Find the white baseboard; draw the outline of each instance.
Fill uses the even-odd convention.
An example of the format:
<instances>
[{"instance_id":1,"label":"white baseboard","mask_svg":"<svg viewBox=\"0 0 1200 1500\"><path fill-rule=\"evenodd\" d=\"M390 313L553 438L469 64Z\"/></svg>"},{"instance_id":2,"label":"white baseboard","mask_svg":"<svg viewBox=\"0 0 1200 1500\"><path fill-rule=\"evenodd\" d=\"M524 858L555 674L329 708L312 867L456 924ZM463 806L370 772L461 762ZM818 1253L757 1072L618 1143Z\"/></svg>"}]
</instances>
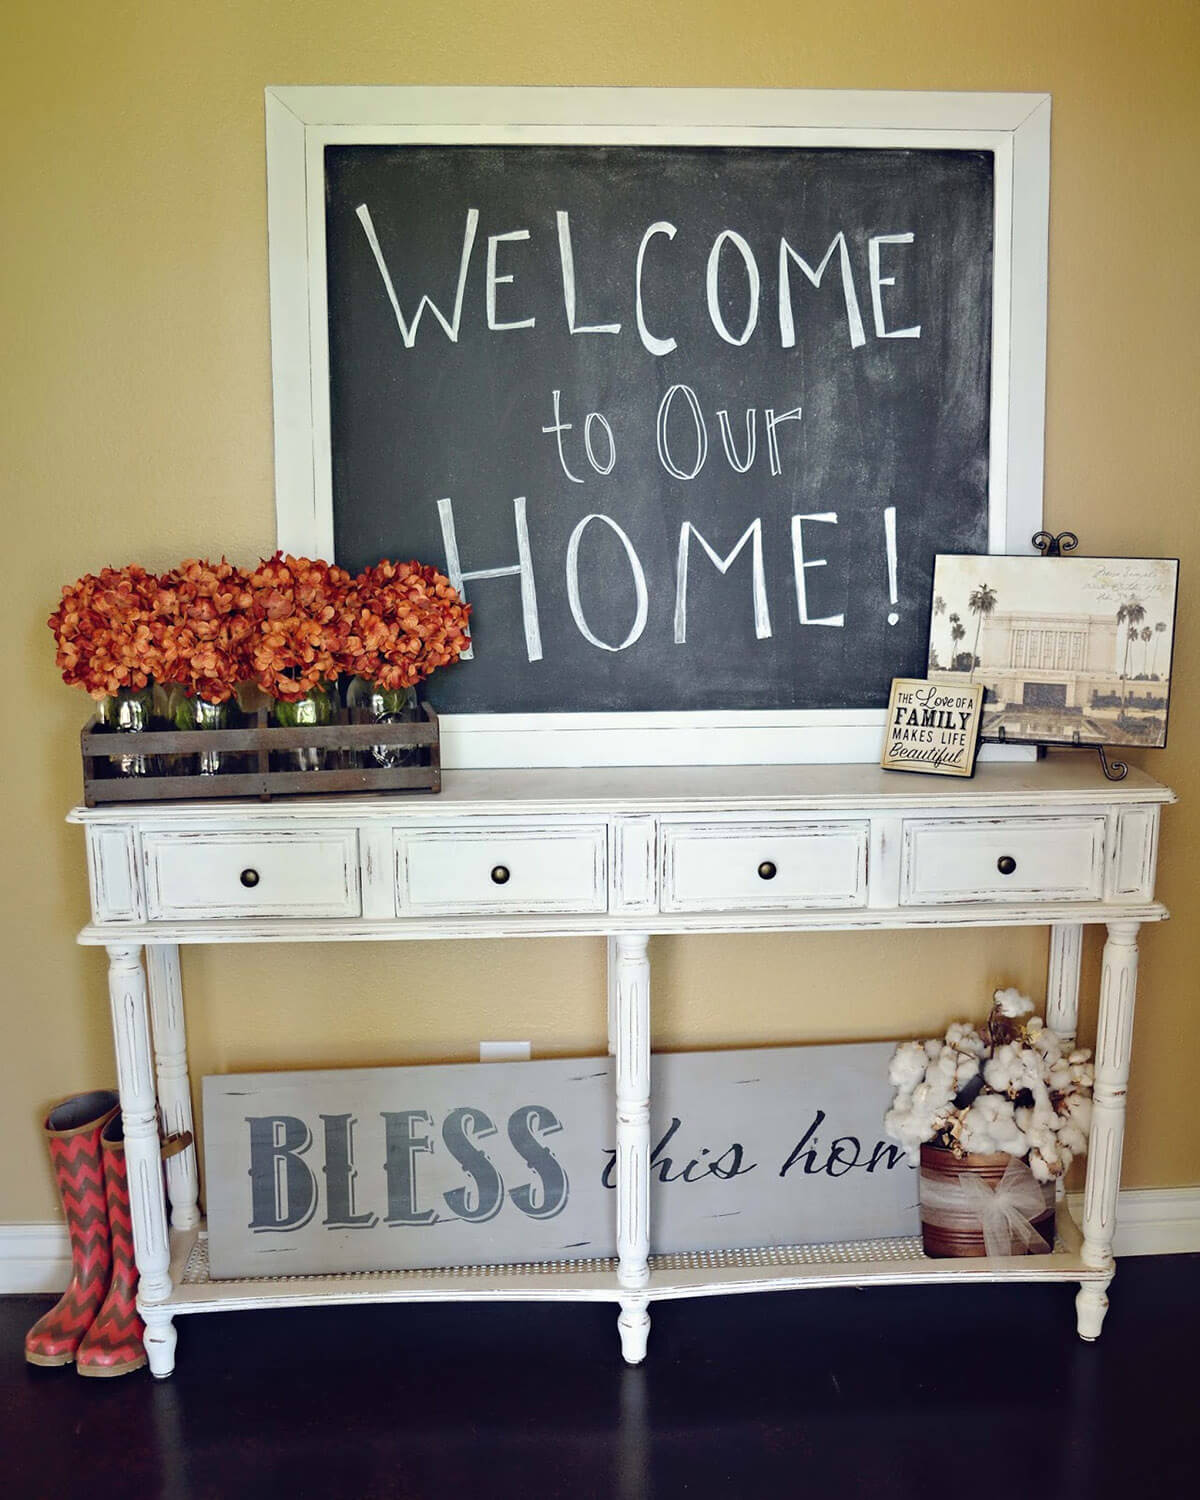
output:
<instances>
[{"instance_id":1,"label":"white baseboard","mask_svg":"<svg viewBox=\"0 0 1200 1500\"><path fill-rule=\"evenodd\" d=\"M1162 1189L1131 1189L1120 1193L1115 1251L1118 1256L1188 1253L1200 1253L1200 1186ZM0 1224L0 1295L62 1292L70 1276L69 1244L65 1227L54 1223ZM1073 1193L1067 1201L1077 1221L1082 1213L1082 1195Z\"/></svg>"},{"instance_id":2,"label":"white baseboard","mask_svg":"<svg viewBox=\"0 0 1200 1500\"><path fill-rule=\"evenodd\" d=\"M0 1294L21 1294L64 1291L70 1276L70 1252L66 1228L60 1223L0 1224Z\"/></svg>"},{"instance_id":3,"label":"white baseboard","mask_svg":"<svg viewBox=\"0 0 1200 1500\"><path fill-rule=\"evenodd\" d=\"M1118 1202L1115 1252L1117 1257L1200 1252L1200 1186L1158 1189L1131 1189L1120 1192ZM1082 1193L1070 1193L1067 1205L1078 1223L1082 1217Z\"/></svg>"}]
</instances>

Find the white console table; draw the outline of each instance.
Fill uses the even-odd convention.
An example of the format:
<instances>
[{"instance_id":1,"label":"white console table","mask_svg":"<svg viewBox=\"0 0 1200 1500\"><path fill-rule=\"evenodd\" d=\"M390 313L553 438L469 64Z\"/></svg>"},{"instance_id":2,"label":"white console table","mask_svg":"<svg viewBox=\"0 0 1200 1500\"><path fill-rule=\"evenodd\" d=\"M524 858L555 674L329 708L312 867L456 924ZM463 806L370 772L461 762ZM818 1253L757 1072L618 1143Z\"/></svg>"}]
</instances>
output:
<instances>
[{"instance_id":1,"label":"white console table","mask_svg":"<svg viewBox=\"0 0 1200 1500\"><path fill-rule=\"evenodd\" d=\"M75 809L69 820L85 825L93 916L80 941L105 946L149 1368L159 1377L173 1370L176 1316L205 1311L373 1300L608 1300L616 1303L624 1358L644 1358L652 1300L819 1285L1012 1280L1078 1282L1077 1327L1085 1340L1098 1337L1108 1301L1136 980L1138 926L1168 916L1153 896L1160 810L1175 794L1138 771L1112 784L1092 761L1066 755L1033 764L983 764L972 781L889 774L868 766L756 767L448 772L440 797L379 796ZM167 1160L165 1196L158 1132L193 1128L178 944L356 941L590 934L608 937L609 1038L616 1060L618 1258L534 1265L225 1281L208 1278L194 1147ZM1047 1022L1063 1034L1075 1034L1083 924L1106 924L1098 1024L1096 1088L1081 1232L1060 1201L1057 1249L1050 1256L965 1260L927 1260L917 1239L659 1256L649 1255L650 967L646 951L650 934L1050 925Z\"/></svg>"}]
</instances>

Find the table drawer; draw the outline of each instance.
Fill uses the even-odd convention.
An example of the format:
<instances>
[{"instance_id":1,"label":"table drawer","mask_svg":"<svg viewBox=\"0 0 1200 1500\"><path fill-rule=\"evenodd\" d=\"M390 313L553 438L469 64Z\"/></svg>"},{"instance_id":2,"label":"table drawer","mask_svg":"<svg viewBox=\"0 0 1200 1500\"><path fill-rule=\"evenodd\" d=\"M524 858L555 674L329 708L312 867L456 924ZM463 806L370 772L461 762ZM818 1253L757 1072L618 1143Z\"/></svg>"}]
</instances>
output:
<instances>
[{"instance_id":1,"label":"table drawer","mask_svg":"<svg viewBox=\"0 0 1200 1500\"><path fill-rule=\"evenodd\" d=\"M909 905L978 902L1022 902L1100 900L1103 893L1105 818L1101 815L1066 815L1049 818L1010 818L959 820L910 819L904 823L900 903Z\"/></svg>"},{"instance_id":2,"label":"table drawer","mask_svg":"<svg viewBox=\"0 0 1200 1500\"><path fill-rule=\"evenodd\" d=\"M144 833L142 841L149 919L245 917L358 917L361 911L357 830L320 828L263 831L250 836L213 832Z\"/></svg>"},{"instance_id":3,"label":"table drawer","mask_svg":"<svg viewBox=\"0 0 1200 1500\"><path fill-rule=\"evenodd\" d=\"M396 832L397 881L400 911L414 914L503 913L593 913L607 910L607 830L604 824L556 828L502 823L476 826L467 831L433 830Z\"/></svg>"},{"instance_id":4,"label":"table drawer","mask_svg":"<svg viewBox=\"0 0 1200 1500\"><path fill-rule=\"evenodd\" d=\"M665 824L663 830L663 911L862 907L867 901L868 822L829 823L697 824Z\"/></svg>"}]
</instances>

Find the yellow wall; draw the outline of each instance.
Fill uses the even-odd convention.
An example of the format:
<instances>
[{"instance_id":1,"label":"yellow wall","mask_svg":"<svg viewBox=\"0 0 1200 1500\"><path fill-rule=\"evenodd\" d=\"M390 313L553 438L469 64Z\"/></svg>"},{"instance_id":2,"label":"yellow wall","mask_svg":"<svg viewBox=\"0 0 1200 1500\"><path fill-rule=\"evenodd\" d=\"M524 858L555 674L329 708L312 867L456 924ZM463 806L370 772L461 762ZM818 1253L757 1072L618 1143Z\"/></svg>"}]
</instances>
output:
<instances>
[{"instance_id":1,"label":"yellow wall","mask_svg":"<svg viewBox=\"0 0 1200 1500\"><path fill-rule=\"evenodd\" d=\"M1161 889L1177 920L1146 935L1126 1166L1127 1185L1200 1182L1200 1138L1193 1126L1200 1046L1193 996L1200 944L1186 850L1200 830L1196 479L1200 464L1197 362L1200 7L1192 0L839 1L595 0L584 6L474 0L145 0L91 4L8 0L0 88L4 252L0 267L0 431L3 435L5 725L0 781L3 1051L0 1055L0 1221L47 1220L57 1211L36 1122L48 1099L113 1080L102 956L72 943L87 911L81 835L61 822L80 790L76 737L86 702L57 681L45 622L61 582L108 561L164 566L187 554L221 551L245 562L274 546L262 94L267 83L470 83L1048 90L1054 97L1046 521L1080 531L1086 551L1183 556L1172 746L1140 758L1184 798L1166 814ZM530 1036L537 1051L602 1047L600 942L191 951L185 955L195 1070L470 1056L481 1037ZM668 1046L888 1035L977 1011L994 983L1042 984L1045 937L1021 932L658 940L655 1042Z\"/></svg>"}]
</instances>

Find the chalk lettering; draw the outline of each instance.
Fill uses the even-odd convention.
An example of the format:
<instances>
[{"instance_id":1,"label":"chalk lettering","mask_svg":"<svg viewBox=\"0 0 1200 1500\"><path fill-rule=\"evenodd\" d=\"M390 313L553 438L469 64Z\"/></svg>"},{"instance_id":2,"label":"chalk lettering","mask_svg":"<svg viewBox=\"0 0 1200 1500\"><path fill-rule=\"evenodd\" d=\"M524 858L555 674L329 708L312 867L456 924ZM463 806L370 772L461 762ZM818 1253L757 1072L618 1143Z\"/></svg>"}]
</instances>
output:
<instances>
[{"instance_id":1,"label":"chalk lettering","mask_svg":"<svg viewBox=\"0 0 1200 1500\"><path fill-rule=\"evenodd\" d=\"M614 652L627 649L639 639L645 628L648 616L648 594L645 575L641 563L630 539L619 525L607 515L593 513L584 517L572 531L567 549L566 572L569 607L577 628L588 642L602 650ZM602 522L614 532L624 549L632 571L636 598L635 619L625 639L616 645L603 641L592 632L584 616L580 595L578 557L582 536L588 525L594 521Z\"/></svg>"},{"instance_id":2,"label":"chalk lettering","mask_svg":"<svg viewBox=\"0 0 1200 1500\"><path fill-rule=\"evenodd\" d=\"M511 284L514 280L513 274L497 275L497 248L499 243L510 241L529 241L530 234L527 228L488 236L487 262L485 292L487 324L490 331L503 331L535 327L535 320L532 316L523 320L502 322L497 321L496 289L499 284Z\"/></svg>"},{"instance_id":3,"label":"chalk lettering","mask_svg":"<svg viewBox=\"0 0 1200 1500\"><path fill-rule=\"evenodd\" d=\"M841 628L845 623L844 613L814 619L809 613L807 587L805 576L807 570L827 566L827 559L809 559L805 557L802 526L805 521L835 525L839 522L837 512L827 512L796 515L791 516L791 533L794 575L800 623Z\"/></svg>"},{"instance_id":4,"label":"chalk lettering","mask_svg":"<svg viewBox=\"0 0 1200 1500\"><path fill-rule=\"evenodd\" d=\"M569 215L566 211L558 210L556 214L565 311L570 334L618 334L621 330L621 323L585 326L576 324L576 284L574 260Z\"/></svg>"},{"instance_id":5,"label":"chalk lettering","mask_svg":"<svg viewBox=\"0 0 1200 1500\"><path fill-rule=\"evenodd\" d=\"M676 644L683 644L687 638L687 596L689 571L690 539L693 534L722 576L726 575L748 540L752 545L752 570L753 602L756 639L770 638L772 632L768 607L763 556L761 518L755 518L726 557L722 559L700 532L688 521L683 522L680 529L677 558L676 598L674 620L674 639Z\"/></svg>"},{"instance_id":6,"label":"chalk lettering","mask_svg":"<svg viewBox=\"0 0 1200 1500\"><path fill-rule=\"evenodd\" d=\"M670 387L661 400L657 415L656 428L658 455L663 467L674 477L687 481L694 479L703 468L706 461L708 448L707 428L695 393L689 385L675 384ZM671 409L675 399L679 394L683 395L692 415L694 425L696 450L694 462L690 470L685 470L677 464L672 456L668 441L667 428Z\"/></svg>"},{"instance_id":7,"label":"chalk lettering","mask_svg":"<svg viewBox=\"0 0 1200 1500\"><path fill-rule=\"evenodd\" d=\"M725 454L730 465L737 473L747 473L753 465L756 454L757 428L757 415L756 408L746 408L745 418L747 446L745 461L742 461L737 453L732 434L728 410L723 409L717 411L717 418Z\"/></svg>"},{"instance_id":8,"label":"chalk lettering","mask_svg":"<svg viewBox=\"0 0 1200 1500\"><path fill-rule=\"evenodd\" d=\"M724 341L737 347L745 345L753 334L758 318L760 287L760 276L756 262L748 242L737 232L725 228L714 240L707 263L706 282L706 296L709 316L715 330ZM727 243L732 245L742 257L746 272L748 287L748 306L745 324L740 335L731 334L724 320L720 304L720 268L722 247Z\"/></svg>"},{"instance_id":9,"label":"chalk lettering","mask_svg":"<svg viewBox=\"0 0 1200 1500\"><path fill-rule=\"evenodd\" d=\"M555 389L552 393L552 398L554 421L552 425L541 427L542 434L555 434L559 461L565 475L573 483L581 484L585 482L571 472L566 461L561 433L572 430L574 424L562 422L560 412L561 390Z\"/></svg>"},{"instance_id":10,"label":"chalk lettering","mask_svg":"<svg viewBox=\"0 0 1200 1500\"><path fill-rule=\"evenodd\" d=\"M789 265L794 262L815 288L819 288L825 271L836 249L838 253L851 348L858 348L865 344L866 339L850 263L849 253L844 233L839 230L816 271L781 236L779 251L779 317L781 348L795 348L796 338L789 272Z\"/></svg>"},{"instance_id":11,"label":"chalk lettering","mask_svg":"<svg viewBox=\"0 0 1200 1500\"><path fill-rule=\"evenodd\" d=\"M363 228L379 271L405 347L412 349L422 316L427 307L439 322L451 342L457 343L458 339L469 265L479 219L479 211L473 207L467 212L452 319L448 320L427 294L422 294L411 323L407 322L402 312L394 285L382 252L368 206L364 203L358 206L356 214Z\"/></svg>"},{"instance_id":12,"label":"chalk lettering","mask_svg":"<svg viewBox=\"0 0 1200 1500\"><path fill-rule=\"evenodd\" d=\"M522 606L522 615L528 661L542 660L542 649L536 592L524 495L513 499L515 527L519 561L516 565L464 572L461 567L451 499L447 497L438 501L438 510L446 559L446 570L450 583L462 597L466 598L465 581L519 576ZM473 647L469 647L461 654L464 660L473 657Z\"/></svg>"},{"instance_id":13,"label":"chalk lettering","mask_svg":"<svg viewBox=\"0 0 1200 1500\"><path fill-rule=\"evenodd\" d=\"M677 348L677 342L673 337L665 339L658 338L650 332L645 319L643 305L643 268L646 249L651 239L659 235L664 235L672 241L677 233L676 226L666 221L658 221L648 227L640 242L636 262L635 285L635 299L636 319L639 336L646 350L657 357L665 356Z\"/></svg>"},{"instance_id":14,"label":"chalk lettering","mask_svg":"<svg viewBox=\"0 0 1200 1500\"><path fill-rule=\"evenodd\" d=\"M880 246L886 244L902 245L914 243L914 234L908 233L871 236L868 246L868 255L871 293L876 337L895 339L916 339L921 337L921 325L889 331L885 327L882 299L882 287L895 285L895 276L881 276Z\"/></svg>"}]
</instances>

